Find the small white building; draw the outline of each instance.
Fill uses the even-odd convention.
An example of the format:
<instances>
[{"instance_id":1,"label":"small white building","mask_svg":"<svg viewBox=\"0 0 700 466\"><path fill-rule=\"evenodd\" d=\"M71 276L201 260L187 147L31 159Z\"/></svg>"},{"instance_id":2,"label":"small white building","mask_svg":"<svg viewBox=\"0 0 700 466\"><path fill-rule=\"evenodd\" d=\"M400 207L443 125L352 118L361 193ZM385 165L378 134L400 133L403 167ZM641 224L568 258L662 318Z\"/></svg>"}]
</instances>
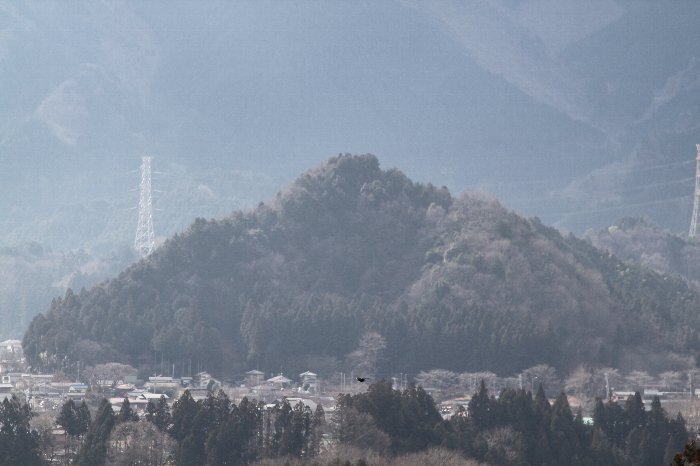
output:
<instances>
[{"instance_id":1,"label":"small white building","mask_svg":"<svg viewBox=\"0 0 700 466\"><path fill-rule=\"evenodd\" d=\"M1 383L0 386L0 401L11 398L12 395L13 385L9 383Z\"/></svg>"},{"instance_id":2,"label":"small white building","mask_svg":"<svg viewBox=\"0 0 700 466\"><path fill-rule=\"evenodd\" d=\"M260 385L264 379L264 372L257 370L252 370L245 373L245 382L246 386L250 387L254 387Z\"/></svg>"},{"instance_id":3,"label":"small white building","mask_svg":"<svg viewBox=\"0 0 700 466\"><path fill-rule=\"evenodd\" d=\"M318 375L310 371L307 371L299 374L301 381L301 389L306 392L310 392L317 393L318 389Z\"/></svg>"},{"instance_id":4,"label":"small white building","mask_svg":"<svg viewBox=\"0 0 700 466\"><path fill-rule=\"evenodd\" d=\"M148 382L145 383L144 388L149 391L153 393L168 392L173 393L179 390L181 386L180 380L172 377L164 376L160 376L156 377L149 377Z\"/></svg>"},{"instance_id":5,"label":"small white building","mask_svg":"<svg viewBox=\"0 0 700 466\"><path fill-rule=\"evenodd\" d=\"M272 385L281 389L287 388L291 385L292 380L286 377L281 374L278 374L280 375L267 379L267 383Z\"/></svg>"},{"instance_id":6,"label":"small white building","mask_svg":"<svg viewBox=\"0 0 700 466\"><path fill-rule=\"evenodd\" d=\"M304 405L310 409L312 413L316 410L318 404L314 401L309 399L297 397L288 397L285 398L292 408L301 402Z\"/></svg>"}]
</instances>

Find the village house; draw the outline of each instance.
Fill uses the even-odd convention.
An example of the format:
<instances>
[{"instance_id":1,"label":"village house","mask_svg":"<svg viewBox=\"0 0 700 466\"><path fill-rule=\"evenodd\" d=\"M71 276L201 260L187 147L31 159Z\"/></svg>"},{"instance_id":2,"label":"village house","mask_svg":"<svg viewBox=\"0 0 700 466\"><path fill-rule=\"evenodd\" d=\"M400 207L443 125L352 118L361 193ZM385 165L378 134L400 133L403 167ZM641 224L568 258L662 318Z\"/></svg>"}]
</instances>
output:
<instances>
[{"instance_id":1,"label":"village house","mask_svg":"<svg viewBox=\"0 0 700 466\"><path fill-rule=\"evenodd\" d=\"M318 375L310 371L307 371L300 374L299 376L301 380L301 390L308 393L318 393Z\"/></svg>"},{"instance_id":2,"label":"village house","mask_svg":"<svg viewBox=\"0 0 700 466\"><path fill-rule=\"evenodd\" d=\"M281 390L288 388L292 382L292 380L288 378L281 374L280 375L267 379L266 383L272 385Z\"/></svg>"},{"instance_id":3,"label":"village house","mask_svg":"<svg viewBox=\"0 0 700 466\"><path fill-rule=\"evenodd\" d=\"M155 377L149 377L148 381L144 386L145 389L153 393L163 393L174 394L178 392L181 387L181 383L179 379L174 379L173 377L165 376L157 376Z\"/></svg>"},{"instance_id":4,"label":"village house","mask_svg":"<svg viewBox=\"0 0 700 466\"><path fill-rule=\"evenodd\" d=\"M249 387L254 387L260 385L264 379L264 372L257 370L252 370L245 373L245 385Z\"/></svg>"},{"instance_id":5,"label":"village house","mask_svg":"<svg viewBox=\"0 0 700 466\"><path fill-rule=\"evenodd\" d=\"M77 383L70 386L68 392L64 395L68 399L72 399L76 403L82 402L85 398L89 387L84 384Z\"/></svg>"},{"instance_id":6,"label":"village house","mask_svg":"<svg viewBox=\"0 0 700 466\"><path fill-rule=\"evenodd\" d=\"M6 399L11 398L14 386L11 384L0 383L0 401L4 401Z\"/></svg>"}]
</instances>

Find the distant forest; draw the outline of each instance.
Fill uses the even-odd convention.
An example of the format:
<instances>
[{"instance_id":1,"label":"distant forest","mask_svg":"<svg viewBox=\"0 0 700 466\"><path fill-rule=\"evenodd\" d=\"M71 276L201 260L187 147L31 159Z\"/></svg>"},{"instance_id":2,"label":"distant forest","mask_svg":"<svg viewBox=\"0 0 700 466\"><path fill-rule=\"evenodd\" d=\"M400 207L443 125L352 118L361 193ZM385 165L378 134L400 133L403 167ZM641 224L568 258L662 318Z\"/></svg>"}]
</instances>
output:
<instances>
[{"instance_id":1,"label":"distant forest","mask_svg":"<svg viewBox=\"0 0 700 466\"><path fill-rule=\"evenodd\" d=\"M697 291L678 275L664 275L638 265L630 265L574 236L564 236L536 219L524 219L485 195L473 193L454 198L447 189L413 182L397 169L382 170L375 156L336 156L300 177L271 201L221 220L197 219L185 233L172 237L152 255L122 272L119 276L89 290L69 291L33 320L22 343L33 369L71 371L79 361L84 366L112 360L128 363L149 374L164 368L183 374L205 369L225 378L255 367L270 372L330 371L361 366L378 377L439 367L455 371L489 370L506 375L543 362L566 374L581 364L653 371L693 368L700 351L700 299Z\"/></svg>"}]
</instances>

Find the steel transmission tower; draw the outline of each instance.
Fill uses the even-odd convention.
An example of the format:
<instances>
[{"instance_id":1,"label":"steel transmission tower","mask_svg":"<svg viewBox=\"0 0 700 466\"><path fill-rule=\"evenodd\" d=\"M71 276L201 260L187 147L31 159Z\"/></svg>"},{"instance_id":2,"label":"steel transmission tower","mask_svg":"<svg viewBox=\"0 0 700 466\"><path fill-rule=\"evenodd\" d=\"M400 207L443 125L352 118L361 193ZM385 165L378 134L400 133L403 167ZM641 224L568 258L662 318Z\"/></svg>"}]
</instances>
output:
<instances>
[{"instance_id":1,"label":"steel transmission tower","mask_svg":"<svg viewBox=\"0 0 700 466\"><path fill-rule=\"evenodd\" d=\"M689 234L690 239L695 237L698 217L698 210L700 207L700 144L696 144L697 155L696 158L696 173L695 182L694 199L694 203Z\"/></svg>"},{"instance_id":2,"label":"steel transmission tower","mask_svg":"<svg viewBox=\"0 0 700 466\"><path fill-rule=\"evenodd\" d=\"M134 246L137 252L143 257L152 253L155 248L155 240L153 222L152 190L151 187L151 156L142 157L140 189L139 208L139 215L135 238Z\"/></svg>"}]
</instances>

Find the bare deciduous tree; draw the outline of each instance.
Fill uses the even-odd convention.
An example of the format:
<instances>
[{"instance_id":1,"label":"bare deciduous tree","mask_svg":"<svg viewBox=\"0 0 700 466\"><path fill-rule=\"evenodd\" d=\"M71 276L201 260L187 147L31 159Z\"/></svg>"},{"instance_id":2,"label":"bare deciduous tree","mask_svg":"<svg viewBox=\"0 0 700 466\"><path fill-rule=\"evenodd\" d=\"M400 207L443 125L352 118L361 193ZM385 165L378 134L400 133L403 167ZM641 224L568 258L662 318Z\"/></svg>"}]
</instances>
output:
<instances>
[{"instance_id":1,"label":"bare deciduous tree","mask_svg":"<svg viewBox=\"0 0 700 466\"><path fill-rule=\"evenodd\" d=\"M438 393L442 395L453 392L460 386L457 374L451 371L443 369L433 369L428 371L422 371L416 375L415 380L416 384L428 389L428 388L435 389Z\"/></svg>"},{"instance_id":2,"label":"bare deciduous tree","mask_svg":"<svg viewBox=\"0 0 700 466\"><path fill-rule=\"evenodd\" d=\"M484 380L486 387L494 394L496 390L496 383L498 379L497 374L490 372L476 372L472 373L466 372L458 376L460 384L466 392L472 394L476 392L479 388L482 379Z\"/></svg>"},{"instance_id":3,"label":"bare deciduous tree","mask_svg":"<svg viewBox=\"0 0 700 466\"><path fill-rule=\"evenodd\" d=\"M378 364L382 357L383 352L386 348L386 342L383 336L376 332L372 331L363 334L359 341L357 349L348 355L347 360L350 367L358 375L365 377L374 378L376 375Z\"/></svg>"},{"instance_id":4,"label":"bare deciduous tree","mask_svg":"<svg viewBox=\"0 0 700 466\"><path fill-rule=\"evenodd\" d=\"M84 371L84 377L92 383L100 382L105 383L115 384L126 379L124 377L136 375L138 371L133 367L129 365L115 362L110 362L103 364L98 364L93 367L87 367Z\"/></svg>"},{"instance_id":5,"label":"bare deciduous tree","mask_svg":"<svg viewBox=\"0 0 700 466\"><path fill-rule=\"evenodd\" d=\"M172 462L176 445L174 440L166 433L159 431L151 422L125 422L116 426L110 436L108 455L110 465L117 466L122 466L138 464L146 464L156 466L163 466Z\"/></svg>"},{"instance_id":6,"label":"bare deciduous tree","mask_svg":"<svg viewBox=\"0 0 700 466\"><path fill-rule=\"evenodd\" d=\"M526 369L521 372L522 380L524 389L530 390L534 393L540 384L542 384L546 394L549 396L554 396L561 391L561 382L554 368L545 364L540 364Z\"/></svg>"}]
</instances>

